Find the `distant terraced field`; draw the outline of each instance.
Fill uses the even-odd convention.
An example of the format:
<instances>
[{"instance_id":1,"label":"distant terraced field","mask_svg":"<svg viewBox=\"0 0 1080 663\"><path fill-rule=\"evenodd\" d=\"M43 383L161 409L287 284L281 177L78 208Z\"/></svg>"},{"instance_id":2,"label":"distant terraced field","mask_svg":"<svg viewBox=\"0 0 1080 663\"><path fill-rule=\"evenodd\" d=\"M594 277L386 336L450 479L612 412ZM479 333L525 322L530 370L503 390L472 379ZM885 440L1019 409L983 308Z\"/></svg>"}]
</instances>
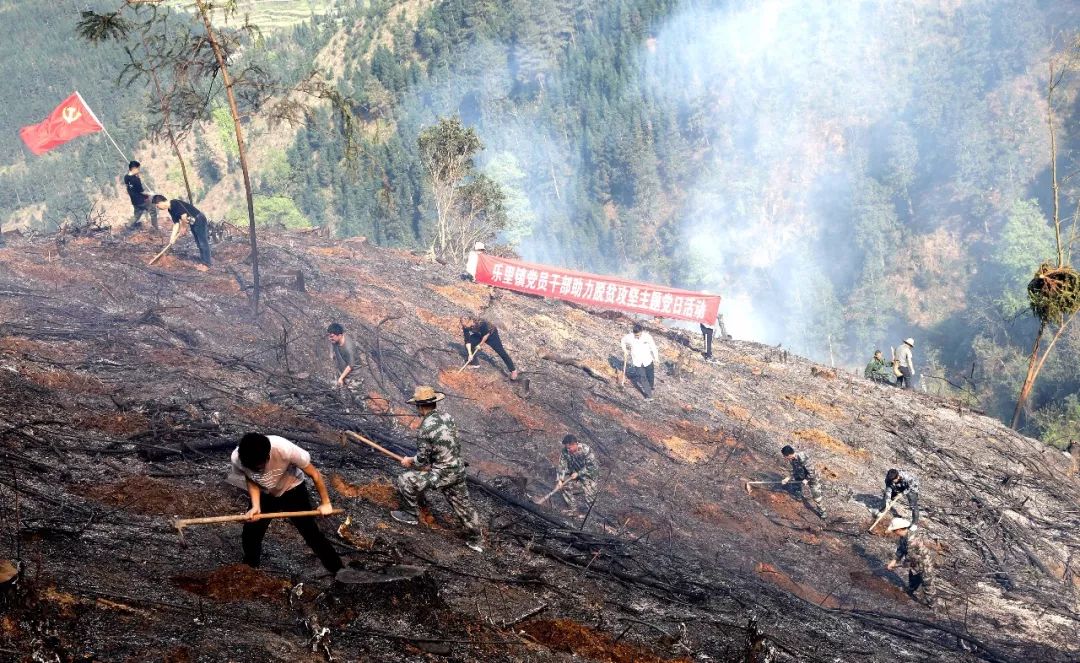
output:
<instances>
[{"instance_id":1,"label":"distant terraced field","mask_svg":"<svg viewBox=\"0 0 1080 663\"><path fill-rule=\"evenodd\" d=\"M239 16L249 15L252 23L264 29L272 29L292 26L310 18L314 14L324 14L335 4L336 0L238 0ZM187 8L191 3L187 0L172 0L172 4L178 7Z\"/></svg>"}]
</instances>

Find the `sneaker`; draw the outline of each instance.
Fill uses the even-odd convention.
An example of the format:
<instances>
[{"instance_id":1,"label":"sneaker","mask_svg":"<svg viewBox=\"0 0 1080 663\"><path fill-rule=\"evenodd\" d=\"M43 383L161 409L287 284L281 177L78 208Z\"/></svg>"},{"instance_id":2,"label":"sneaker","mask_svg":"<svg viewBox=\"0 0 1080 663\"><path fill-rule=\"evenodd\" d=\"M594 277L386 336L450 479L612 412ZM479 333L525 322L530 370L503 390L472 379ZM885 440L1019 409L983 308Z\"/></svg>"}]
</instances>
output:
<instances>
[{"instance_id":1,"label":"sneaker","mask_svg":"<svg viewBox=\"0 0 1080 663\"><path fill-rule=\"evenodd\" d=\"M417 515L409 512L397 510L393 510L390 515L395 520L402 523L410 525L419 525L419 519Z\"/></svg>"},{"instance_id":2,"label":"sneaker","mask_svg":"<svg viewBox=\"0 0 1080 663\"><path fill-rule=\"evenodd\" d=\"M467 540L466 543L467 547L478 553L483 553L484 549L482 546L482 541L478 540Z\"/></svg>"},{"instance_id":3,"label":"sneaker","mask_svg":"<svg viewBox=\"0 0 1080 663\"><path fill-rule=\"evenodd\" d=\"M649 397L645 397L644 399L646 402L650 402L654 401L654 398L650 396Z\"/></svg>"},{"instance_id":4,"label":"sneaker","mask_svg":"<svg viewBox=\"0 0 1080 663\"><path fill-rule=\"evenodd\" d=\"M519 371L515 370L510 373L510 379L511 381L515 381L517 380L519 376Z\"/></svg>"}]
</instances>

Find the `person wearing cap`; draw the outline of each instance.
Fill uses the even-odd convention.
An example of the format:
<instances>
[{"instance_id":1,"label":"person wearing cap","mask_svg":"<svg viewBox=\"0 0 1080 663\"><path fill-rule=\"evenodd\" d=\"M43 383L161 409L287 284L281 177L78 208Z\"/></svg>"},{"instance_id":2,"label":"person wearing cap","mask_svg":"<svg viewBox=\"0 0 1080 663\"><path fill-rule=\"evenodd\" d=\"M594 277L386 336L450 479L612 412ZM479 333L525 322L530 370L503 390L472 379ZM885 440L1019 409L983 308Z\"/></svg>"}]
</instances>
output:
<instances>
[{"instance_id":1,"label":"person wearing cap","mask_svg":"<svg viewBox=\"0 0 1080 663\"><path fill-rule=\"evenodd\" d=\"M913 389L914 374L914 367L912 351L915 345L914 339L909 337L905 340L896 353L896 361L901 374L897 377L896 386L908 389Z\"/></svg>"},{"instance_id":2,"label":"person wearing cap","mask_svg":"<svg viewBox=\"0 0 1080 663\"><path fill-rule=\"evenodd\" d=\"M248 521L244 524L241 537L244 563L256 569L261 563L263 539L272 519L260 519L260 514L313 510L305 479L310 476L320 497L320 504L315 510L322 515L330 515L333 509L327 489L321 474L311 461L310 453L283 437L250 432L244 435L231 455L232 470L237 484L246 486L252 505L246 514ZM337 574L343 567L342 560L313 517L297 517L288 519L329 572ZM231 475L229 483L235 482Z\"/></svg>"},{"instance_id":3,"label":"person wearing cap","mask_svg":"<svg viewBox=\"0 0 1080 663\"><path fill-rule=\"evenodd\" d=\"M893 558L885 567L891 571L905 561L909 567L908 580L908 593L913 599L920 600L932 607L934 602L933 588L934 568L934 555L917 526L904 518L894 518L888 528L888 532L896 534L900 539Z\"/></svg>"},{"instance_id":4,"label":"person wearing cap","mask_svg":"<svg viewBox=\"0 0 1080 663\"><path fill-rule=\"evenodd\" d=\"M130 231L137 229L141 226L140 218L145 214L149 216L152 227L156 229L158 225L157 218L158 208L150 203L150 196L145 190L140 177L141 163L132 159L129 163L129 170L123 179L125 187L133 208L133 219L129 227Z\"/></svg>"},{"instance_id":5,"label":"person wearing cap","mask_svg":"<svg viewBox=\"0 0 1080 663\"><path fill-rule=\"evenodd\" d=\"M628 375L632 382L643 394L646 401L651 401L655 383L655 375L654 368L659 359L658 349L653 339L649 333L645 332L641 324L637 323L632 326L632 331L624 336L621 342L624 358L623 381Z\"/></svg>"},{"instance_id":6,"label":"person wearing cap","mask_svg":"<svg viewBox=\"0 0 1080 663\"><path fill-rule=\"evenodd\" d=\"M424 492L431 488L441 490L456 516L466 530L468 547L478 552L483 552L479 515L471 503L466 481L465 463L462 458L458 430L454 419L447 413L437 411L437 403L446 396L425 385L416 387L413 397L408 402L414 404L421 418L416 455L402 459L401 464L410 469L398 477L396 483L403 502L402 508L391 512L392 519L414 526L419 523L419 501Z\"/></svg>"},{"instance_id":7,"label":"person wearing cap","mask_svg":"<svg viewBox=\"0 0 1080 663\"><path fill-rule=\"evenodd\" d=\"M864 377L878 383L888 384L892 384L892 368L883 359L883 354L881 350L875 350L873 357L864 370Z\"/></svg>"},{"instance_id":8,"label":"person wearing cap","mask_svg":"<svg viewBox=\"0 0 1080 663\"><path fill-rule=\"evenodd\" d=\"M482 242L476 242L472 250L468 253L466 265L466 270L469 275L474 281L479 259L479 254L486 252L486 245Z\"/></svg>"},{"instance_id":9,"label":"person wearing cap","mask_svg":"<svg viewBox=\"0 0 1080 663\"><path fill-rule=\"evenodd\" d=\"M577 501L575 493L582 493L587 503L591 505L595 499L597 490L598 466L595 455L589 446L581 442L573 434L567 434L562 441L562 447L557 474L557 482L566 484L561 493L562 498L568 508L572 510L577 508Z\"/></svg>"},{"instance_id":10,"label":"person wearing cap","mask_svg":"<svg viewBox=\"0 0 1080 663\"><path fill-rule=\"evenodd\" d=\"M335 322L328 325L326 331L328 340L330 343L335 363L337 377L335 383L338 387L344 387L362 399L363 394L356 391L362 388L357 375L353 375L359 368L360 353L353 339L346 335L344 327L339 323Z\"/></svg>"},{"instance_id":11,"label":"person wearing cap","mask_svg":"<svg viewBox=\"0 0 1080 663\"><path fill-rule=\"evenodd\" d=\"M479 363L476 358L480 345L487 344L501 358L509 372L511 380L518 380L519 374L514 363L502 344L498 327L490 321L471 315L464 315L459 320L463 333L465 348L469 356L469 360L466 365L470 368L479 368Z\"/></svg>"},{"instance_id":12,"label":"person wearing cap","mask_svg":"<svg viewBox=\"0 0 1080 663\"><path fill-rule=\"evenodd\" d=\"M820 481L814 469L808 456L805 452L796 452L792 446L786 444L781 450L783 457L791 463L791 475L783 479L781 483L786 485L793 481L798 482L809 488L818 515L823 518L827 515L823 505L823 498ZM802 490L800 485L799 493L801 496Z\"/></svg>"},{"instance_id":13,"label":"person wearing cap","mask_svg":"<svg viewBox=\"0 0 1080 663\"><path fill-rule=\"evenodd\" d=\"M918 500L920 487L918 477L909 472L893 468L887 471L885 479L885 488L883 493L881 509L874 513L875 517L880 516L890 504L902 496L906 496L911 510L911 525L917 525L919 518Z\"/></svg>"}]
</instances>

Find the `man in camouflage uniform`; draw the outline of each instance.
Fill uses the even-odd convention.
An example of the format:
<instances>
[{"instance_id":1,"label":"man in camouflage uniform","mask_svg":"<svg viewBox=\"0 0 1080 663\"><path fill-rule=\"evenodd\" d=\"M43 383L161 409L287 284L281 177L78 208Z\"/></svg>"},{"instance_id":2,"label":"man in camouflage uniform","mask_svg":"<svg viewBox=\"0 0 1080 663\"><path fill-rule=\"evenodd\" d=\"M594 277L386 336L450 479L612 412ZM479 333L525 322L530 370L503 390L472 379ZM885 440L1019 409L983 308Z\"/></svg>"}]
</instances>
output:
<instances>
[{"instance_id":1,"label":"man in camouflage uniform","mask_svg":"<svg viewBox=\"0 0 1080 663\"><path fill-rule=\"evenodd\" d=\"M900 538L894 557L887 565L888 570L893 570L905 560L909 568L908 583L908 592L913 598L933 607L934 603L933 585L934 569L934 556L917 526L905 519L895 518L887 530L896 533Z\"/></svg>"},{"instance_id":2,"label":"man in camouflage uniform","mask_svg":"<svg viewBox=\"0 0 1080 663\"><path fill-rule=\"evenodd\" d=\"M800 482L809 488L814 503L818 514L822 518L826 517L826 512L822 505L823 498L820 481L812 465L808 456L805 452L796 452L790 445L786 445L781 449L783 457L791 463L791 476L784 478L781 484L786 485L792 481ZM803 494L800 486L799 495Z\"/></svg>"},{"instance_id":3,"label":"man in camouflage uniform","mask_svg":"<svg viewBox=\"0 0 1080 663\"><path fill-rule=\"evenodd\" d=\"M895 469L888 469L886 476L881 509L874 514L875 518L882 514L891 501L897 500L901 495L906 495L911 512L911 525L917 525L919 520L919 513L918 502L920 485L917 476L908 472Z\"/></svg>"},{"instance_id":4,"label":"man in camouflage uniform","mask_svg":"<svg viewBox=\"0 0 1080 663\"><path fill-rule=\"evenodd\" d=\"M562 441L562 448L557 475L558 482L567 484L561 493L563 499L568 508L572 510L577 509L577 501L575 493L582 492L587 503L591 505L595 499L597 488L598 467L595 455L589 446L578 441L575 435L570 434L565 436Z\"/></svg>"},{"instance_id":5,"label":"man in camouflage uniform","mask_svg":"<svg viewBox=\"0 0 1080 663\"><path fill-rule=\"evenodd\" d=\"M887 384L893 384L893 372L891 366L884 361L882 351L877 349L873 355L872 359L864 369L864 377L878 383Z\"/></svg>"},{"instance_id":6,"label":"man in camouflage uniform","mask_svg":"<svg viewBox=\"0 0 1080 663\"><path fill-rule=\"evenodd\" d=\"M416 456L403 458L401 463L404 467L417 469L405 472L397 478L397 487L403 501L403 509L391 511L391 517L402 523L416 525L419 521L419 499L428 488L436 488L442 491L455 514L467 532L467 546L478 552L483 552L479 516L470 501L466 481L465 463L462 458L457 426L450 414L437 411L436 403L446 397L429 386L419 386L409 402L415 405L422 419L419 431Z\"/></svg>"}]
</instances>

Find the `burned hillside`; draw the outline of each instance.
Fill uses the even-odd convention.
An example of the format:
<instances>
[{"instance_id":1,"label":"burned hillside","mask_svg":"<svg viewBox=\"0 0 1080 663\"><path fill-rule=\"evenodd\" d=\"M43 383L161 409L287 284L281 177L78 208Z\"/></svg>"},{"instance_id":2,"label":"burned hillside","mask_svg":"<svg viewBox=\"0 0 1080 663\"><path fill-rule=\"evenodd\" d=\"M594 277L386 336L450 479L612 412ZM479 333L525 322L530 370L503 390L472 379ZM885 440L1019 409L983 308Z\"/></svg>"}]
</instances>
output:
<instances>
[{"instance_id":1,"label":"burned hillside","mask_svg":"<svg viewBox=\"0 0 1080 663\"><path fill-rule=\"evenodd\" d=\"M222 266L198 274L181 252L147 268L161 241L152 237L121 238L103 232L74 238L11 239L0 252L0 515L0 556L21 561L21 575L1 591L0 652L14 660L107 661L331 660L680 661L1069 661L1078 659L1080 483L1065 456L955 403L872 384L753 342L717 343L718 365L706 364L690 346L701 341L649 322L663 356L653 403L615 380L628 319L474 285L453 268L407 253L302 234L266 234L263 251L265 307L254 319L248 295L244 240L228 238L214 249ZM332 584L292 528L272 526L261 571L241 566L238 524L174 530L173 517L243 513L248 498L223 480L238 435L253 428L305 445L330 480L333 503L347 514L321 523L352 566L373 578L361 588ZM402 471L393 461L341 435L352 429L400 453L413 449L417 419L405 400L424 382L441 390L463 433L472 491L488 538L484 555L467 549L443 498L433 495L420 528L407 528L387 517L399 500L389 480ZM898 574L885 569L896 540L868 531L889 466L915 471L922 481L923 528L938 556L938 605L932 610L909 599ZM579 435L599 456L600 496L583 520L531 502L552 489L560 437ZM743 488L746 480L780 480L788 470L778 450L786 442L808 451L825 482L825 520L787 491ZM469 310L498 321L522 376L511 383L494 353L483 352L481 369L458 371L464 360L458 316ZM340 321L363 349L363 400L336 390L324 329Z\"/></svg>"}]
</instances>

